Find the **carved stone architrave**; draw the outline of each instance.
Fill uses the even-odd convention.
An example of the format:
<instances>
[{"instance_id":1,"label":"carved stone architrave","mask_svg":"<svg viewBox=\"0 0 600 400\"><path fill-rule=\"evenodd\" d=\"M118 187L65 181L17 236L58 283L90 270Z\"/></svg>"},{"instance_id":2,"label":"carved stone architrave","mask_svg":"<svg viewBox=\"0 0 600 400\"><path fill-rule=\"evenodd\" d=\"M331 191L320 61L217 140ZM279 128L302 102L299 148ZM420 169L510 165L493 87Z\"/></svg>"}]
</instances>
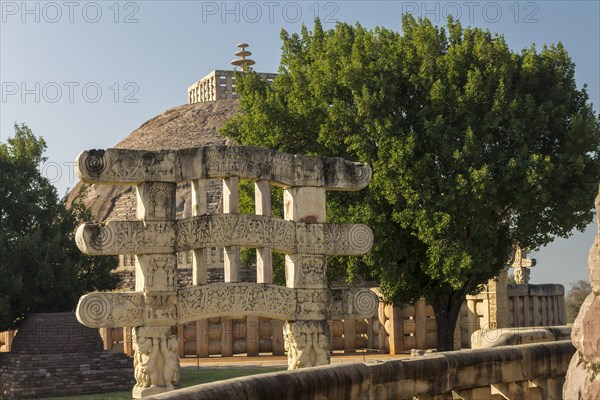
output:
<instances>
[{"instance_id":1,"label":"carved stone architrave","mask_svg":"<svg viewBox=\"0 0 600 400\"><path fill-rule=\"evenodd\" d=\"M184 288L178 291L178 323L184 323L203 318L221 317L238 318L247 315L286 320L325 320L355 318L356 319L369 318L377 311L378 299L376 295L368 289L360 288L347 288L330 290L322 289L296 289L269 284L247 283L221 283Z\"/></svg>"},{"instance_id":2,"label":"carved stone architrave","mask_svg":"<svg viewBox=\"0 0 600 400\"><path fill-rule=\"evenodd\" d=\"M373 316L377 311L379 304L379 299L377 295L369 289L363 288L350 287L341 289L333 289L328 292L328 319L367 319Z\"/></svg>"},{"instance_id":3,"label":"carved stone architrave","mask_svg":"<svg viewBox=\"0 0 600 400\"><path fill-rule=\"evenodd\" d=\"M328 190L359 190L367 186L371 178L371 170L368 165L350 162L341 158L294 155L281 153L270 149L240 146L207 146L193 149L154 151L119 149L95 150L84 151L77 158L75 164L75 172L80 179L87 183L124 184L136 185L144 181L178 182L202 179L223 179L235 176L245 179L255 180L266 179L277 185L284 187L312 186L323 187Z\"/></svg>"},{"instance_id":4,"label":"carved stone architrave","mask_svg":"<svg viewBox=\"0 0 600 400\"><path fill-rule=\"evenodd\" d=\"M180 324L203 318L210 318L219 316L234 318L246 315L253 315L285 320L342 319L352 318L358 319L371 317L377 311L378 297L368 289L358 288L349 288L329 290L319 289L294 289L270 284L242 283L227 284L223 283L184 288L176 292L146 292L92 293L82 296L77 308L77 319L85 325L96 328L166 324Z\"/></svg>"},{"instance_id":5,"label":"carved stone architrave","mask_svg":"<svg viewBox=\"0 0 600 400\"><path fill-rule=\"evenodd\" d=\"M110 221L105 224L99 223L86 223L79 226L76 232L76 242L80 250L86 254L93 255L145 254L165 254L174 253L176 237L174 221Z\"/></svg>"},{"instance_id":6,"label":"carved stone architrave","mask_svg":"<svg viewBox=\"0 0 600 400\"><path fill-rule=\"evenodd\" d=\"M265 247L288 254L361 255L369 251L373 242L373 234L369 226L358 224L308 224L292 222L265 216L237 214L199 216L176 221L110 221L105 224L92 223L81 224L76 233L76 242L81 251L91 255L148 254L166 254L203 248L232 246L255 247Z\"/></svg>"},{"instance_id":7,"label":"carved stone architrave","mask_svg":"<svg viewBox=\"0 0 600 400\"><path fill-rule=\"evenodd\" d=\"M282 319L295 315L296 303L296 294L292 289L276 285L249 283L218 283L216 284L204 285L180 289L178 293L178 313L179 323L193 321L200 318L223 317L237 318L246 315L254 315Z\"/></svg>"},{"instance_id":8,"label":"carved stone architrave","mask_svg":"<svg viewBox=\"0 0 600 400\"><path fill-rule=\"evenodd\" d=\"M144 292L144 298L145 326L156 326L175 325L177 322L177 294L174 292Z\"/></svg>"},{"instance_id":9,"label":"carved stone architrave","mask_svg":"<svg viewBox=\"0 0 600 400\"><path fill-rule=\"evenodd\" d=\"M94 292L82 296L79 301L76 312L77 319L84 325L95 328L111 327L138 326L144 324L144 301L142 292L122 292L106 293Z\"/></svg>"}]
</instances>

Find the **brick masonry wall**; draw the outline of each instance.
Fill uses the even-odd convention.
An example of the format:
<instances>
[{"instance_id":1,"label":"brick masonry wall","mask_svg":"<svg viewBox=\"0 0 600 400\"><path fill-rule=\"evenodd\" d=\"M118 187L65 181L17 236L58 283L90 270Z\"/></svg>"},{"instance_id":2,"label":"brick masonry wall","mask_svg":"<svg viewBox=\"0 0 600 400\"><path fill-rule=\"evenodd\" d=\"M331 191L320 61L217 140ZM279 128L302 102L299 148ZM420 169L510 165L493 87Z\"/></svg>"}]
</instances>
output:
<instances>
[{"instance_id":1,"label":"brick masonry wall","mask_svg":"<svg viewBox=\"0 0 600 400\"><path fill-rule=\"evenodd\" d=\"M78 322L74 313L39 313L30 315L19 328L18 332L13 341L11 350L11 354L57 354L102 351L103 347L102 341L97 329L85 327Z\"/></svg>"},{"instance_id":2,"label":"brick masonry wall","mask_svg":"<svg viewBox=\"0 0 600 400\"><path fill-rule=\"evenodd\" d=\"M132 359L123 354L103 351L103 344L98 330L83 326L77 320L74 313L46 313L32 314L19 328L13 342L12 351L8 353L0 353L0 396L4 399L18 399L105 392L119 390L130 390L134 384Z\"/></svg>"},{"instance_id":3,"label":"brick masonry wall","mask_svg":"<svg viewBox=\"0 0 600 400\"><path fill-rule=\"evenodd\" d=\"M132 359L123 354L100 351L91 353L75 353L32 355L5 353L0 353L0 391L3 399L19 399L107 392L121 390L130 390L135 384Z\"/></svg>"}]
</instances>

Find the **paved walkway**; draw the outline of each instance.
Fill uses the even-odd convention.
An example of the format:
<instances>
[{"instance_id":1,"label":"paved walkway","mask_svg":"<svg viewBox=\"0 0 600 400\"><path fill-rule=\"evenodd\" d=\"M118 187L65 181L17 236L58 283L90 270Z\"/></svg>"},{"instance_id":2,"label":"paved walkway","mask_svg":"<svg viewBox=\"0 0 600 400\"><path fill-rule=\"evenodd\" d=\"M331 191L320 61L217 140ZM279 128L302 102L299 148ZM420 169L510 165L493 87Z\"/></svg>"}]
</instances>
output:
<instances>
[{"instance_id":1,"label":"paved walkway","mask_svg":"<svg viewBox=\"0 0 600 400\"><path fill-rule=\"evenodd\" d=\"M248 367L287 367L287 356L275 356L267 355L256 357L248 357L244 355L238 355L231 357L222 357L218 356L206 358L181 358L181 366L197 366L215 368ZM338 353L334 353L331 358L331 364L363 362L369 364L378 363L411 357L409 354L405 354L392 356L387 354L357 352L348 354Z\"/></svg>"}]
</instances>

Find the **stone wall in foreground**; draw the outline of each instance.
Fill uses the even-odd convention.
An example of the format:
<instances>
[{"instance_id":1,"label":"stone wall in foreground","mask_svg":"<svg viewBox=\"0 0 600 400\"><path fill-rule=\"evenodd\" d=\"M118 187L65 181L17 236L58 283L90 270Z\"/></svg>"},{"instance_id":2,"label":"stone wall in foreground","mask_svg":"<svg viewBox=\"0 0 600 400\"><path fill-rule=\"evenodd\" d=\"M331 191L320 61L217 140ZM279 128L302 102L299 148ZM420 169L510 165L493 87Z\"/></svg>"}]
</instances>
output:
<instances>
[{"instance_id":1,"label":"stone wall in foreground","mask_svg":"<svg viewBox=\"0 0 600 400\"><path fill-rule=\"evenodd\" d=\"M527 399L559 399L567 368L574 349L569 341L558 342L479 350L467 350L443 353L415 358L370 365L360 363L335 365L292 371L286 371L234 379L190 387L150 397L147 400L233 399L260 400L273 399L371 399L375 400L402 399L436 400L457 398L483 400L501 398L518 400Z\"/></svg>"}]
</instances>

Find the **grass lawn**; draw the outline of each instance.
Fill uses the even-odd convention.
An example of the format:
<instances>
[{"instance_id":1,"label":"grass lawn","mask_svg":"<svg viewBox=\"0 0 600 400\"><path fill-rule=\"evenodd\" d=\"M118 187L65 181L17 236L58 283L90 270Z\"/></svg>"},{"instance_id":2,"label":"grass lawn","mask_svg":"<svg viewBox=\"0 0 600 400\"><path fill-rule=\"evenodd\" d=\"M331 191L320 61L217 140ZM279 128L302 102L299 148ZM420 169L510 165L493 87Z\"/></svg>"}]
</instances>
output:
<instances>
[{"instance_id":1,"label":"grass lawn","mask_svg":"<svg viewBox=\"0 0 600 400\"><path fill-rule=\"evenodd\" d=\"M285 370L287 368L281 367L240 367L220 368L200 367L200 371L195 366L181 367L181 374L180 383L181 387L187 387L199 384L212 382L227 379L238 377ZM131 390L127 391L113 392L98 394L93 394L63 397L53 397L43 398L46 400L60 400L64 399L73 400L131 400Z\"/></svg>"}]
</instances>

